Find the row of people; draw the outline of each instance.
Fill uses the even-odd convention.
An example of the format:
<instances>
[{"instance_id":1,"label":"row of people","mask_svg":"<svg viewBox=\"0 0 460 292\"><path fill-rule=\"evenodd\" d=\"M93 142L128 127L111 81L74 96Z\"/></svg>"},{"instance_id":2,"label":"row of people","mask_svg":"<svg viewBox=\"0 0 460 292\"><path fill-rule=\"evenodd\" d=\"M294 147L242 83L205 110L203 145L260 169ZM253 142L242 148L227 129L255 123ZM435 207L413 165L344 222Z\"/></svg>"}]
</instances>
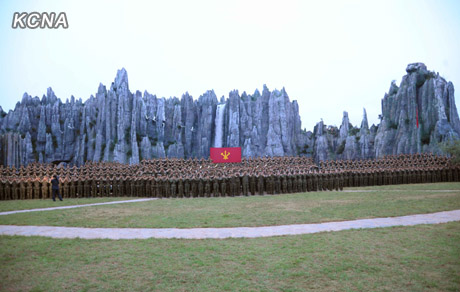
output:
<instances>
[{"instance_id":1,"label":"row of people","mask_svg":"<svg viewBox=\"0 0 460 292\"><path fill-rule=\"evenodd\" d=\"M60 179L60 190L64 198L120 196L147 197L199 197L253 195L275 194L329 190L341 190L345 187L355 187L381 185L419 183L450 182L460 180L460 167L453 165L443 167L395 169L361 170L345 170L327 171L314 169L309 171L295 170L274 173L266 172L242 172L229 175L193 175L187 174L179 175L154 175L144 174L104 175L96 177L90 176L64 177ZM0 182L0 200L19 199L45 199L51 197L51 185L49 177L40 178L34 177L1 177Z\"/></svg>"}]
</instances>

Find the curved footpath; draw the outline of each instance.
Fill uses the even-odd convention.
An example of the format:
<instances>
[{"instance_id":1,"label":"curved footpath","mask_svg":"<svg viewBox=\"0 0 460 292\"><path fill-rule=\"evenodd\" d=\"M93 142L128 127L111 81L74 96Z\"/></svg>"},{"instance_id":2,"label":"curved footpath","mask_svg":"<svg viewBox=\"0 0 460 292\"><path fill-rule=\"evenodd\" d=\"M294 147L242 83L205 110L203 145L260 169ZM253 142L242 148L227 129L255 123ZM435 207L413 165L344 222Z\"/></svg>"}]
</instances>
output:
<instances>
[{"instance_id":1,"label":"curved footpath","mask_svg":"<svg viewBox=\"0 0 460 292\"><path fill-rule=\"evenodd\" d=\"M454 210L427 214L421 214L396 217L365 219L337 222L332 222L313 224L300 224L275 226L253 227L213 228L192 228L188 229L168 228L91 228L69 227L37 226L24 226L0 225L0 235L42 236L56 238L110 239L136 239L159 238L202 239L212 238L216 239L233 238L248 238L306 234L354 229L390 227L395 226L410 226L422 224L434 224L445 223L455 221L460 221L460 210Z\"/></svg>"}]
</instances>

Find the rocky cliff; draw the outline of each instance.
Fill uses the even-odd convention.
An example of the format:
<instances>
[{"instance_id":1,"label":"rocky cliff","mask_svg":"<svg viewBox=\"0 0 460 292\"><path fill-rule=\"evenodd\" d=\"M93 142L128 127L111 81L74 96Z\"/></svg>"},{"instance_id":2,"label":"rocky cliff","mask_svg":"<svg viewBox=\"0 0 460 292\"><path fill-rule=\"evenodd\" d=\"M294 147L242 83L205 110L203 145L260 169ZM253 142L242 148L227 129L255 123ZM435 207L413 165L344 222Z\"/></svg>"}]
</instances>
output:
<instances>
[{"instance_id":1,"label":"rocky cliff","mask_svg":"<svg viewBox=\"0 0 460 292\"><path fill-rule=\"evenodd\" d=\"M257 89L252 95L245 92L231 91L228 98L222 96L219 100L213 91L208 91L195 100L187 92L180 98L160 98L145 91L132 93L129 88L127 72L121 69L109 89L100 84L96 94L84 102L73 97L64 102L57 98L50 87L42 98L32 97L25 93L14 109L6 113L0 108L0 163L7 165L21 165L36 161L45 162L64 160L81 166L86 160L101 161L115 161L125 163L137 163L143 159L169 157L208 157L210 146L242 147L244 156L262 156L305 155L312 156L317 160L371 158L388 154L426 152L440 152L438 143L460 137L460 123L454 99L454 89L452 84L433 72L428 71L424 63L409 64L399 87L393 82L388 93L383 97L381 121L379 125L369 127L365 109L360 127L352 126L345 111L340 127L325 125L323 120L315 126L313 132L302 130L297 101L290 101L285 89L270 91L265 85L261 93Z\"/></svg>"},{"instance_id":2,"label":"rocky cliff","mask_svg":"<svg viewBox=\"0 0 460 292\"><path fill-rule=\"evenodd\" d=\"M67 160L74 164L81 165L87 160L100 161L115 161L125 163L137 163L142 159L170 157L209 157L210 146L219 145L226 147L242 146L244 157L266 155L274 156L297 155L297 149L303 145L301 126L297 102L291 102L285 89L270 91L265 85L261 94L257 89L253 95L244 92L240 95L238 91L231 91L227 100L223 97L219 100L213 91L208 91L195 100L187 92L180 98L160 98L147 92L130 92L127 73L123 68L119 72L108 90L104 85L100 84L96 94L84 102L73 97L64 103L56 97L51 87L41 99L24 94L22 101L17 103L15 109L7 114L0 110L0 158L4 165L15 165L26 164L34 161L47 162L58 160ZM216 114L218 106L222 109L219 115L220 122L216 125Z\"/></svg>"},{"instance_id":3,"label":"rocky cliff","mask_svg":"<svg viewBox=\"0 0 460 292\"><path fill-rule=\"evenodd\" d=\"M313 154L316 160L335 159L364 159L393 154L427 152L441 153L440 144L445 141L460 139L460 122L455 103L453 83L448 82L437 73L429 71L423 63L408 64L406 69L407 75L403 76L401 83L399 87L393 81L388 92L382 100L382 113L380 117L381 123L369 127L365 109L360 127L353 127L349 121L348 115L345 111L340 129L334 126L327 127L321 122L316 125L311 144L314 148Z\"/></svg>"}]
</instances>

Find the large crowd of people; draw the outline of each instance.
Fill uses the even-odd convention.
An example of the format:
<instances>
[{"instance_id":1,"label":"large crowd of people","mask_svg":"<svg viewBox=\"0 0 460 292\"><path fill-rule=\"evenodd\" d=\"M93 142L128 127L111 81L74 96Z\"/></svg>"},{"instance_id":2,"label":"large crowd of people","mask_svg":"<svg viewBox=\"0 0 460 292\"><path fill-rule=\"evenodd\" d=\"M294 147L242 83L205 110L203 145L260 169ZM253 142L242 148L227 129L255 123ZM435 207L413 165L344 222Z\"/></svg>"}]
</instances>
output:
<instances>
[{"instance_id":1,"label":"large crowd of people","mask_svg":"<svg viewBox=\"0 0 460 292\"><path fill-rule=\"evenodd\" d=\"M133 197L206 197L277 194L329 190L341 190L345 187L354 187L380 185L460 181L460 167L452 163L449 157L425 154L411 154L393 155L371 160L345 160L323 161L316 165L310 157L277 157L243 158L241 163L231 163L217 164L208 159L178 159L174 158L145 160L135 165L130 165L111 162L89 162L79 167L74 166L33 163L19 168L0 166L0 200L29 199L46 199L51 197L51 180L54 175L58 175L60 192L64 198L103 197L113 196L118 197L126 196Z\"/></svg>"}]
</instances>

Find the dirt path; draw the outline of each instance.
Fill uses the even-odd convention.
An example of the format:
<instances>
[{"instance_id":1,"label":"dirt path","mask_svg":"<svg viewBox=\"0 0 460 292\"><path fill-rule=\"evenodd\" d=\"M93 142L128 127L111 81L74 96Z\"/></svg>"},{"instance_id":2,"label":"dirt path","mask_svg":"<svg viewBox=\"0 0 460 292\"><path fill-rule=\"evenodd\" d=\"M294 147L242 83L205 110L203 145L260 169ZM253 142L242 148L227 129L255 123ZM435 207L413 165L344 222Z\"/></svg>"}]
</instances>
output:
<instances>
[{"instance_id":1,"label":"dirt path","mask_svg":"<svg viewBox=\"0 0 460 292\"><path fill-rule=\"evenodd\" d=\"M310 224L300 224L275 226L253 227L215 228L192 228L188 229L168 228L91 228L69 227L35 226L22 226L0 225L0 235L41 236L56 238L110 239L136 239L159 238L202 239L246 238L265 237L289 235L295 235L355 229L379 228L383 227L402 226L410 226L422 224L434 224L445 223L455 221L460 221L460 210L456 210L427 214L420 214L396 217L365 219L347 221Z\"/></svg>"}]
</instances>

